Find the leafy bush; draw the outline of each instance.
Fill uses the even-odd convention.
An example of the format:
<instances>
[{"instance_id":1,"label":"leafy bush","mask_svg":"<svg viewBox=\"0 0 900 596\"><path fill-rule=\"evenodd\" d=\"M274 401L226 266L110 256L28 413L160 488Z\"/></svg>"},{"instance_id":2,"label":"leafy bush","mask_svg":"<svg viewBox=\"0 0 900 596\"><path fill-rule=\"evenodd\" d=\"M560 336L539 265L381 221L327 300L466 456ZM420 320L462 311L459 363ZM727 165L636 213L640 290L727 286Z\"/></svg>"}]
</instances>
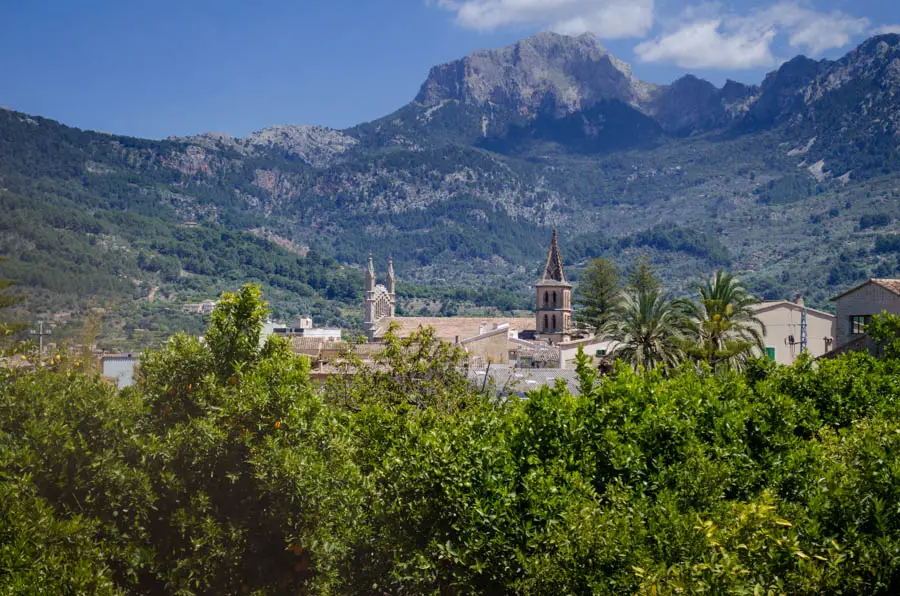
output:
<instances>
[{"instance_id":1,"label":"leafy bush","mask_svg":"<svg viewBox=\"0 0 900 596\"><path fill-rule=\"evenodd\" d=\"M860 230L864 230L869 228L886 226L891 223L892 218L889 214L883 213L876 213L872 214L867 214L860 216L859 225Z\"/></svg>"},{"instance_id":2,"label":"leafy bush","mask_svg":"<svg viewBox=\"0 0 900 596\"><path fill-rule=\"evenodd\" d=\"M552 593L645 594L698 593L893 594L900 580L900 435L897 431L900 361L857 353L818 363L806 357L790 368L755 360L740 374L689 364L673 372L636 372L621 363L600 379L581 362L581 396L568 395L564 384L530 393L527 400L498 400L470 389L458 367L460 354L425 333L403 340L393 338L374 367L348 358L347 376L337 376L323 394L310 383L308 365L277 338L259 343L259 323L266 309L250 286L222 299L203 342L181 334L158 352L144 354L137 386L120 392L85 372L80 362L63 359L30 372L0 370L0 586L7 592L190 594ZM885 337L896 339L896 322L886 321Z\"/></svg>"}]
</instances>

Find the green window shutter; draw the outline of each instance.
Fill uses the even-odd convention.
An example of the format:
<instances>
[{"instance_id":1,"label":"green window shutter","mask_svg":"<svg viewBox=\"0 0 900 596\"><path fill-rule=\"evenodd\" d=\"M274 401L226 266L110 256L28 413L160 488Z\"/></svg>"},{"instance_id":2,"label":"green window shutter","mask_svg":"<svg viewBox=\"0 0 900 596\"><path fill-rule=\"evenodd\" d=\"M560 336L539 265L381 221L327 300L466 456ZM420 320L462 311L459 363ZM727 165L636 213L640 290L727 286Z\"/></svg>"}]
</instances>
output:
<instances>
[{"instance_id":1,"label":"green window shutter","mask_svg":"<svg viewBox=\"0 0 900 596\"><path fill-rule=\"evenodd\" d=\"M765 348L766 352L766 355L769 360L774 361L775 359L775 347L767 347Z\"/></svg>"}]
</instances>

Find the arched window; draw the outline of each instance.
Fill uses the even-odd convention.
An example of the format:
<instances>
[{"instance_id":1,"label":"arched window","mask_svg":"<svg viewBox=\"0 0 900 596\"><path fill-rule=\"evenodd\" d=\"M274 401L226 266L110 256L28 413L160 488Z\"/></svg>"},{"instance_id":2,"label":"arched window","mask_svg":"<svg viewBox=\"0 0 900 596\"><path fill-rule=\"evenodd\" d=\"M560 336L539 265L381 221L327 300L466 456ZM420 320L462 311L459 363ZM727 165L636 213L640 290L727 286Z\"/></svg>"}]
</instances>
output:
<instances>
[{"instance_id":1,"label":"arched window","mask_svg":"<svg viewBox=\"0 0 900 596\"><path fill-rule=\"evenodd\" d=\"M548 315L545 314L544 317L544 323L543 327L545 330L549 327L548 320Z\"/></svg>"},{"instance_id":2,"label":"arched window","mask_svg":"<svg viewBox=\"0 0 900 596\"><path fill-rule=\"evenodd\" d=\"M552 327L555 331L557 328L557 326L556 315L553 315L552 318Z\"/></svg>"},{"instance_id":3,"label":"arched window","mask_svg":"<svg viewBox=\"0 0 900 596\"><path fill-rule=\"evenodd\" d=\"M544 306L548 306L549 302L549 296L548 292L545 291L544 296Z\"/></svg>"},{"instance_id":4,"label":"arched window","mask_svg":"<svg viewBox=\"0 0 900 596\"><path fill-rule=\"evenodd\" d=\"M552 294L553 302L553 306L556 307L557 305L557 293L555 290Z\"/></svg>"}]
</instances>

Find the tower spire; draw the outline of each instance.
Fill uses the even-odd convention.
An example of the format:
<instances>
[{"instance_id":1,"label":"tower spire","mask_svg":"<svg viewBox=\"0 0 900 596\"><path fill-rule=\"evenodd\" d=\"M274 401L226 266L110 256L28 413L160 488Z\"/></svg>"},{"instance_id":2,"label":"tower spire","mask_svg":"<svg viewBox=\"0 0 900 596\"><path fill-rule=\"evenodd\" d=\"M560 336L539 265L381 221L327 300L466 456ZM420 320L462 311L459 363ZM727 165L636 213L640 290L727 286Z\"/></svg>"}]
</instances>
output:
<instances>
[{"instance_id":1,"label":"tower spire","mask_svg":"<svg viewBox=\"0 0 900 596\"><path fill-rule=\"evenodd\" d=\"M395 278L392 257L389 257L388 269L387 271L386 288L390 294L395 294Z\"/></svg>"},{"instance_id":2,"label":"tower spire","mask_svg":"<svg viewBox=\"0 0 900 596\"><path fill-rule=\"evenodd\" d=\"M368 263L366 272L365 277L366 291L370 292L374 290L375 284L375 274L373 261L371 251L368 257Z\"/></svg>"},{"instance_id":3,"label":"tower spire","mask_svg":"<svg viewBox=\"0 0 900 596\"><path fill-rule=\"evenodd\" d=\"M557 230L554 226L552 233L551 243L549 248L546 262L541 281L554 281L564 283L568 283L563 267L561 255L558 243L558 235Z\"/></svg>"}]
</instances>

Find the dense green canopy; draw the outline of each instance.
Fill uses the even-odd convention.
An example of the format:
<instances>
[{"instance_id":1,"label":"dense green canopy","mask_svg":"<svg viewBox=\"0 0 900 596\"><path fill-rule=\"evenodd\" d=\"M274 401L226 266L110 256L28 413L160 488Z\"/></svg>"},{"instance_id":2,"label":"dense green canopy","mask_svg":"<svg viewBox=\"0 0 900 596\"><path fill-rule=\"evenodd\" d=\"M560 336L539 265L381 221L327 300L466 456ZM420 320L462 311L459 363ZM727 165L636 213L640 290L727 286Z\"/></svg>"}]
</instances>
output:
<instances>
[{"instance_id":1,"label":"dense green canopy","mask_svg":"<svg viewBox=\"0 0 900 596\"><path fill-rule=\"evenodd\" d=\"M436 345L427 333L405 341L391 339L384 366L365 368L323 392L310 383L307 364L276 338L259 345L259 321L264 311L253 287L223 297L205 343L183 335L143 359L137 386L121 391L81 372L81 363L65 358L32 371L0 369L0 593L186 594L455 594L896 593L900 580L900 383L900 361L857 353L816 363L804 357L791 368L751 359L742 372L713 372L702 364L642 373L620 363L611 375L597 378L581 358L582 395L572 397L563 386L532 392L526 400L500 401L467 388L454 374L457 352Z\"/></svg>"}]
</instances>

